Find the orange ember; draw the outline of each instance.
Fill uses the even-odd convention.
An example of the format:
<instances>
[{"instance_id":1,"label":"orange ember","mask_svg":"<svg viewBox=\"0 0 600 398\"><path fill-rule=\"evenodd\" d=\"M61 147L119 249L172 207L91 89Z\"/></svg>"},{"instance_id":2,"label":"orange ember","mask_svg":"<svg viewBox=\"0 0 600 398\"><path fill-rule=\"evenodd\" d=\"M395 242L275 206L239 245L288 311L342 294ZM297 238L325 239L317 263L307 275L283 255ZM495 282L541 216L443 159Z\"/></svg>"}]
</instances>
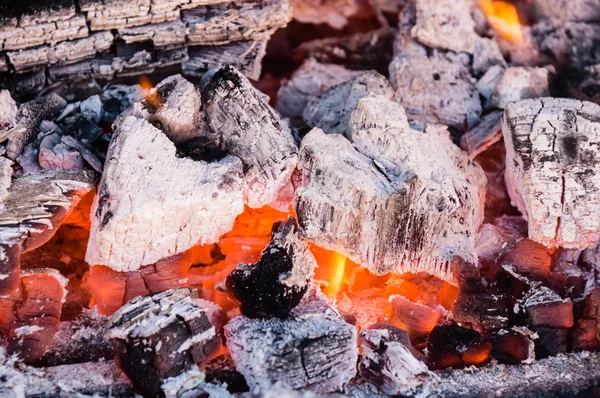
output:
<instances>
[{"instance_id":1,"label":"orange ember","mask_svg":"<svg viewBox=\"0 0 600 398\"><path fill-rule=\"evenodd\" d=\"M485 14L489 23L499 36L513 43L523 42L524 38L517 9L514 5L507 1L497 0L480 0L480 7Z\"/></svg>"}]
</instances>

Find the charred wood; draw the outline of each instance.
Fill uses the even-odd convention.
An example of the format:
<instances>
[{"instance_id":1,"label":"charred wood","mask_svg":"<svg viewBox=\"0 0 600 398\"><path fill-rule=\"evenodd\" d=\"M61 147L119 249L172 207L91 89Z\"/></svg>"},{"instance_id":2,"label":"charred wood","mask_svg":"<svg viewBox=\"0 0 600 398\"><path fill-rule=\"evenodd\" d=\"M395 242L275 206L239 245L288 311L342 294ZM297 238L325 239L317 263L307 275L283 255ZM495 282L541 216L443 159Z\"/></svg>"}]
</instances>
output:
<instances>
[{"instance_id":1,"label":"charred wood","mask_svg":"<svg viewBox=\"0 0 600 398\"><path fill-rule=\"evenodd\" d=\"M434 368L441 369L452 367L478 365L482 365L489 361L492 347L490 341L475 330L465 328L453 323L447 323L436 326L430 333L427 345L428 358L431 364Z\"/></svg>"},{"instance_id":2,"label":"charred wood","mask_svg":"<svg viewBox=\"0 0 600 398\"><path fill-rule=\"evenodd\" d=\"M510 364L526 364L533 363L535 359L534 342L535 334L528 329L515 327L511 329L503 329L496 332L489 337L492 344L491 356L500 362Z\"/></svg>"}]
</instances>

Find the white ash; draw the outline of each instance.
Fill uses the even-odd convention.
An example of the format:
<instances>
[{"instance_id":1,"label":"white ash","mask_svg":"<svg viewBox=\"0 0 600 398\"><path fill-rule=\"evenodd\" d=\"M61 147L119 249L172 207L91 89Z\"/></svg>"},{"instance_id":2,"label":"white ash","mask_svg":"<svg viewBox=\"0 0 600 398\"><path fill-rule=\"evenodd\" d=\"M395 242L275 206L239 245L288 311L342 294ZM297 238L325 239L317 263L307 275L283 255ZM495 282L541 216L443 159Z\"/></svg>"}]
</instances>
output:
<instances>
[{"instance_id":1,"label":"white ash","mask_svg":"<svg viewBox=\"0 0 600 398\"><path fill-rule=\"evenodd\" d=\"M0 90L0 132L12 129L16 125L17 121L18 108L15 101L11 96L8 90Z\"/></svg>"},{"instance_id":2,"label":"white ash","mask_svg":"<svg viewBox=\"0 0 600 398\"><path fill-rule=\"evenodd\" d=\"M232 396L224 387L216 384L208 383L205 380L205 374L196 364L192 368L177 376L166 379L163 383L162 388L166 398L194 398L203 393L209 398L231 398Z\"/></svg>"},{"instance_id":3,"label":"white ash","mask_svg":"<svg viewBox=\"0 0 600 398\"><path fill-rule=\"evenodd\" d=\"M519 101L508 105L503 117L503 134L507 149L505 180L512 204L516 206L528 221L529 238L546 246L583 249L596 245L600 238L600 219L596 216L600 210L600 176L596 171L598 146L600 141L600 106L592 103L569 99L542 98Z\"/></svg>"},{"instance_id":4,"label":"white ash","mask_svg":"<svg viewBox=\"0 0 600 398\"><path fill-rule=\"evenodd\" d=\"M20 338L26 335L27 335L43 330L43 328L33 325L35 326L23 326L18 328L13 331L18 339L19 338Z\"/></svg>"},{"instance_id":5,"label":"white ash","mask_svg":"<svg viewBox=\"0 0 600 398\"><path fill-rule=\"evenodd\" d=\"M8 190L12 184L13 170L13 161L10 160L0 155L0 204L8 194Z\"/></svg>"},{"instance_id":6,"label":"white ash","mask_svg":"<svg viewBox=\"0 0 600 398\"><path fill-rule=\"evenodd\" d=\"M523 99L549 97L550 95L549 83L551 71L547 68L509 67L504 72L495 87L491 99L491 104L496 107L504 109L509 103L518 101Z\"/></svg>"},{"instance_id":7,"label":"white ash","mask_svg":"<svg viewBox=\"0 0 600 398\"><path fill-rule=\"evenodd\" d=\"M213 243L232 228L235 218L243 211L242 164L236 157L228 156L217 162L212 163L177 157L175 145L159 130L145 120L128 117L123 120L111 141L101 182L92 209L92 223L86 261L90 264L106 265L118 271L130 271L182 252L197 244Z\"/></svg>"},{"instance_id":8,"label":"white ash","mask_svg":"<svg viewBox=\"0 0 600 398\"><path fill-rule=\"evenodd\" d=\"M62 143L60 143L51 148L41 148L39 151L39 163L41 168L47 170L81 170L85 168L83 158L79 152L70 148Z\"/></svg>"}]
</instances>

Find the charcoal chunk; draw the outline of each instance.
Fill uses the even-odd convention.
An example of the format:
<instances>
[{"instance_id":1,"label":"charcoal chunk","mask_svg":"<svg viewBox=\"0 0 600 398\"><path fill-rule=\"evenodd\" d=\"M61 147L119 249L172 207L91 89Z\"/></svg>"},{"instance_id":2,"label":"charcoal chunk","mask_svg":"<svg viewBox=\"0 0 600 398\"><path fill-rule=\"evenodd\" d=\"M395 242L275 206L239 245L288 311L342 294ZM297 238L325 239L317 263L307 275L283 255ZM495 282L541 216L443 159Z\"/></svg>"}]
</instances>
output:
<instances>
[{"instance_id":1,"label":"charcoal chunk","mask_svg":"<svg viewBox=\"0 0 600 398\"><path fill-rule=\"evenodd\" d=\"M432 330L427 344L428 356L431 365L435 368L440 369L452 367L456 367L476 365L481 365L489 361L492 345L485 337L475 330L465 328L455 323L446 323L437 326Z\"/></svg>"}]
</instances>

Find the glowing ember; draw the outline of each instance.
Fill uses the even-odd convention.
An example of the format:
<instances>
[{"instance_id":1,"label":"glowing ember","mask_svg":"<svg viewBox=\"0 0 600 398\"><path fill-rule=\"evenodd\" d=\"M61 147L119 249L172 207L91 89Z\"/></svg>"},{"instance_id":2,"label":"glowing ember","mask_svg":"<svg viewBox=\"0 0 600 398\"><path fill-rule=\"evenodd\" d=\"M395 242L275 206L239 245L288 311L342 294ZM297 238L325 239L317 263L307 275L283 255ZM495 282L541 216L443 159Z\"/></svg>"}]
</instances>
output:
<instances>
[{"instance_id":1,"label":"glowing ember","mask_svg":"<svg viewBox=\"0 0 600 398\"><path fill-rule=\"evenodd\" d=\"M315 272L315 279L317 282L322 284L322 291L328 296L333 298L337 297L343 282L346 268L346 264L349 260L344 256L338 253L320 248L311 244L311 249L319 266Z\"/></svg>"},{"instance_id":2,"label":"glowing ember","mask_svg":"<svg viewBox=\"0 0 600 398\"><path fill-rule=\"evenodd\" d=\"M488 22L497 33L501 37L513 43L522 42L524 39L519 17L516 7L512 4L506 1L488 0L480 0L480 6L482 10L486 15Z\"/></svg>"}]
</instances>

